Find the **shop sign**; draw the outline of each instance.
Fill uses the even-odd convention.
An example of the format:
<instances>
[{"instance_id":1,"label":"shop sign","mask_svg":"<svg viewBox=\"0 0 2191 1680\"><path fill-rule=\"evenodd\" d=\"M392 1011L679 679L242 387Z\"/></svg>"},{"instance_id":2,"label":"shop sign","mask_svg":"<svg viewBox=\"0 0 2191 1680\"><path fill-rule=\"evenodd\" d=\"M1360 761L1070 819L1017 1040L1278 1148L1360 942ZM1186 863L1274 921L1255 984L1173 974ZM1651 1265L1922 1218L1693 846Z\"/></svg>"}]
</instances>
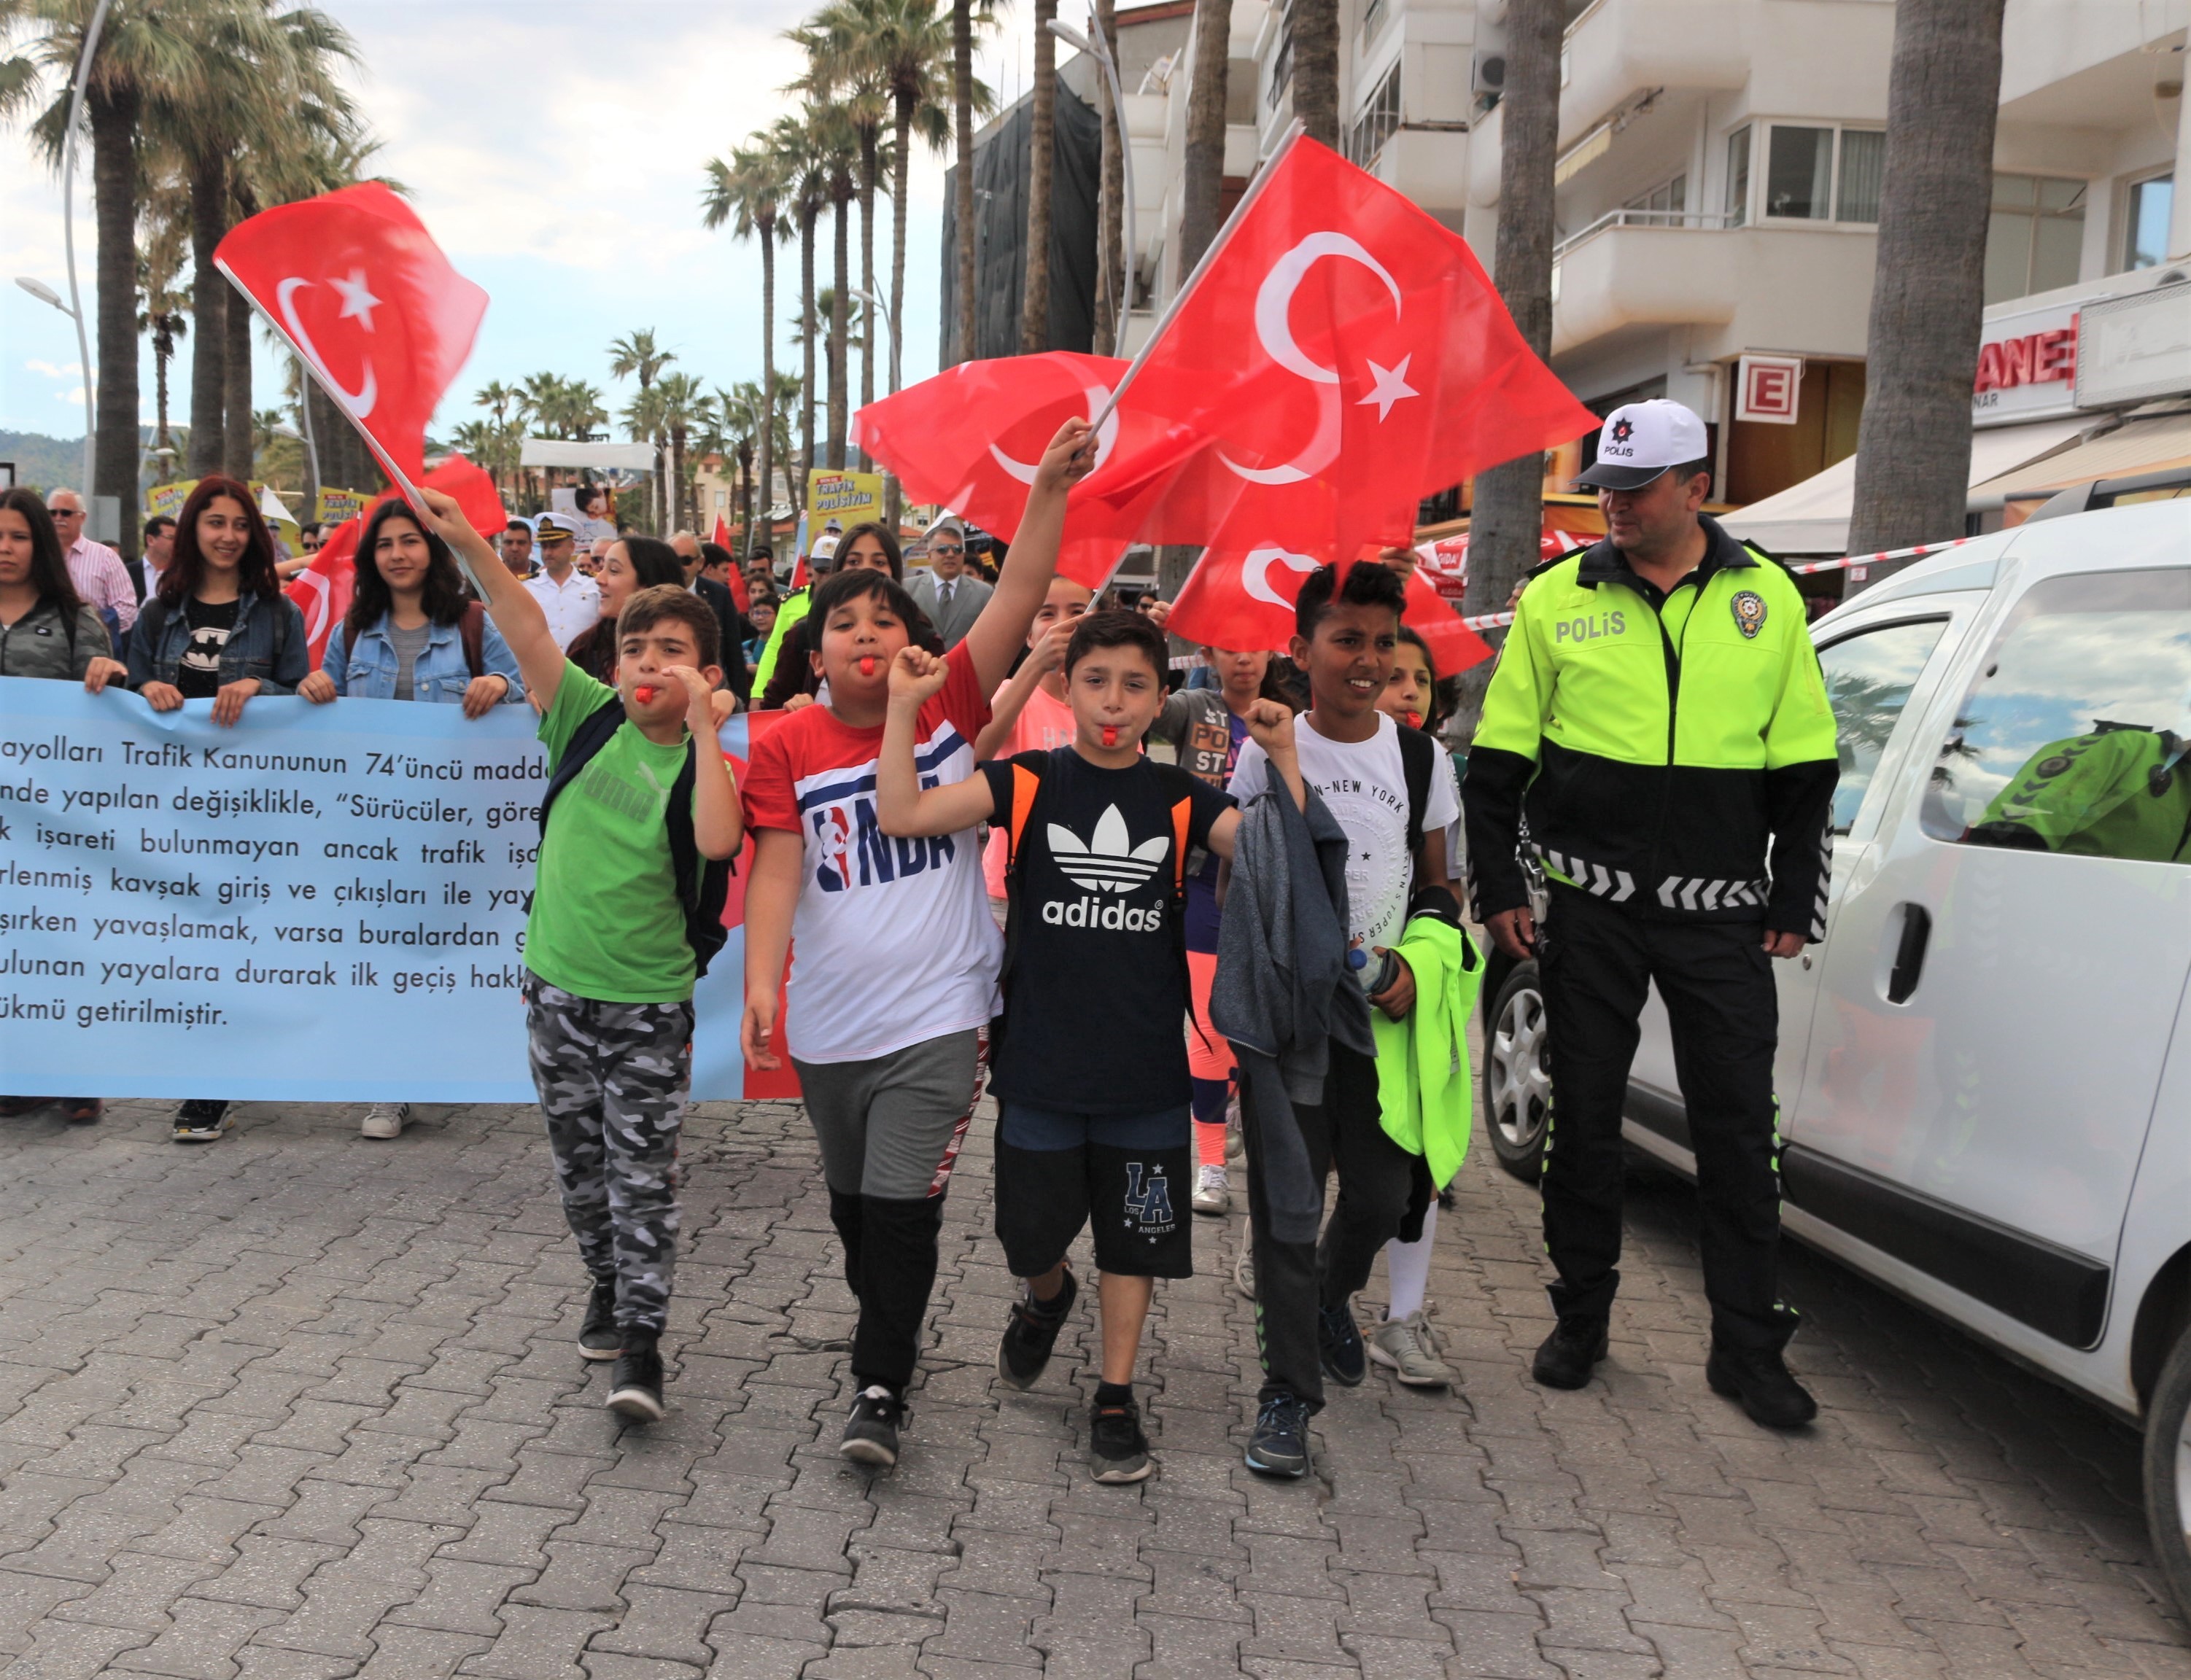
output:
<instances>
[{"instance_id":1,"label":"shop sign","mask_svg":"<svg viewBox=\"0 0 2191 1680\"><path fill-rule=\"evenodd\" d=\"M2074 413L2079 304L2059 304L2006 316L1984 323L1973 387L1972 419L1980 427Z\"/></svg>"},{"instance_id":2,"label":"shop sign","mask_svg":"<svg viewBox=\"0 0 2191 1680\"><path fill-rule=\"evenodd\" d=\"M1792 425L1797 423L1803 360L1801 357L1744 355L1739 360L1737 421Z\"/></svg>"}]
</instances>

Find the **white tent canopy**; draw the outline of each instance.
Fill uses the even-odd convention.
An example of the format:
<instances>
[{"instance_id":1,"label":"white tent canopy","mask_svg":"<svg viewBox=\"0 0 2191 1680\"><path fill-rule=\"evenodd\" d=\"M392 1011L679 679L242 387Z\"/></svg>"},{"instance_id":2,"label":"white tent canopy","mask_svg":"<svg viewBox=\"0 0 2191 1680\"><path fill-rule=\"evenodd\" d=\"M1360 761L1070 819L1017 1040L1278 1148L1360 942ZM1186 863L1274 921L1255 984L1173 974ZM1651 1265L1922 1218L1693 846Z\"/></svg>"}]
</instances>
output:
<instances>
[{"instance_id":1,"label":"white tent canopy","mask_svg":"<svg viewBox=\"0 0 2191 1680\"><path fill-rule=\"evenodd\" d=\"M652 471L654 465L654 449L646 443L585 442L527 437L523 443L520 464L526 468L558 468L572 469Z\"/></svg>"},{"instance_id":2,"label":"white tent canopy","mask_svg":"<svg viewBox=\"0 0 2191 1680\"><path fill-rule=\"evenodd\" d=\"M1778 556L1846 554L1852 503L1856 458L1852 455L1806 480L1723 517L1722 523L1732 536L1754 542ZM2080 416L1974 431L1968 480L1971 486L2015 470L2065 444L2094 423L2095 416Z\"/></svg>"}]
</instances>

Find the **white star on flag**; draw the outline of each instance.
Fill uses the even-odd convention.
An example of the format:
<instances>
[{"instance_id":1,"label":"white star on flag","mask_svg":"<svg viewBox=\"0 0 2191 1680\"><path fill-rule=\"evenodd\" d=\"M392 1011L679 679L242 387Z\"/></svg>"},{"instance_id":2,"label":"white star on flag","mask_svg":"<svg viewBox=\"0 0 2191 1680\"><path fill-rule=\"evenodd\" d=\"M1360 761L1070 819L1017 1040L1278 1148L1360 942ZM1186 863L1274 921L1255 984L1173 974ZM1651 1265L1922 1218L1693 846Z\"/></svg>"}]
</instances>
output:
<instances>
[{"instance_id":1,"label":"white star on flag","mask_svg":"<svg viewBox=\"0 0 2191 1680\"><path fill-rule=\"evenodd\" d=\"M379 305L381 301L372 294L367 286L362 270L353 269L347 279L331 279L329 282L344 298L344 304L338 319L358 318L367 332L373 331L372 310Z\"/></svg>"},{"instance_id":2,"label":"white star on flag","mask_svg":"<svg viewBox=\"0 0 2191 1680\"><path fill-rule=\"evenodd\" d=\"M1380 423L1387 417L1392 406L1400 400L1417 396L1420 394L1405 383L1405 377L1412 358L1411 354L1402 358L1397 366L1388 369L1371 360L1366 361L1374 381L1372 389L1357 401L1357 406L1378 405Z\"/></svg>"}]
</instances>

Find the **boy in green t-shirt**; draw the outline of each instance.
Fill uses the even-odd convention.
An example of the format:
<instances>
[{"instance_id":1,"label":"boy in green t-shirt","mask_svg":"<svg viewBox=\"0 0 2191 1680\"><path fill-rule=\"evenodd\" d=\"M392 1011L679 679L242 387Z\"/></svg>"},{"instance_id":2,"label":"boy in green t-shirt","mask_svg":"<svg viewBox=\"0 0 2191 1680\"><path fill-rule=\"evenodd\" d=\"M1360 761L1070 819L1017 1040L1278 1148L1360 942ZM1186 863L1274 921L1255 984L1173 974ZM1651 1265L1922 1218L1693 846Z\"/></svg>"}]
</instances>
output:
<instances>
[{"instance_id":1,"label":"boy in green t-shirt","mask_svg":"<svg viewBox=\"0 0 2191 1680\"><path fill-rule=\"evenodd\" d=\"M616 687L598 683L564 657L538 600L498 561L451 498L424 491L435 531L466 559L538 706L552 776L524 952L530 1057L566 1217L595 1283L578 1341L583 1358L616 1360L607 1405L625 1416L648 1422L664 1416L658 1337L665 1322L679 1223L674 1149L689 1086L696 959L686 934L686 896L673 857L672 826L686 824L700 859L730 859L743 841L735 780L714 746L719 621L705 601L671 585L640 590L618 615ZM690 813L671 809L673 794L690 773ZM585 755L574 773L565 773L575 742ZM590 721L615 707L623 718Z\"/></svg>"}]
</instances>

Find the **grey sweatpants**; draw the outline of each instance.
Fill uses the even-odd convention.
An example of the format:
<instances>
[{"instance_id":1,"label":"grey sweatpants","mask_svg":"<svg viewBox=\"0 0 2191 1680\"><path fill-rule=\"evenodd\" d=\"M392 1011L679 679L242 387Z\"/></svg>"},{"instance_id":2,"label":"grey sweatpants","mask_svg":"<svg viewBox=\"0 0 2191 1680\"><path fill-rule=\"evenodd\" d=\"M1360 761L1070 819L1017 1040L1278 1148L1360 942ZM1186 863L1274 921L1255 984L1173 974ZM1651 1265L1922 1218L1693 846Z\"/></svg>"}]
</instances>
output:
<instances>
[{"instance_id":1,"label":"grey sweatpants","mask_svg":"<svg viewBox=\"0 0 2191 1680\"><path fill-rule=\"evenodd\" d=\"M571 995L529 973L524 982L532 1070L546 1125L564 1210L587 1268L597 1282L615 1281L619 1327L658 1334L665 1325L680 1223L675 1151L690 1084L693 1004L611 1002Z\"/></svg>"}]
</instances>

